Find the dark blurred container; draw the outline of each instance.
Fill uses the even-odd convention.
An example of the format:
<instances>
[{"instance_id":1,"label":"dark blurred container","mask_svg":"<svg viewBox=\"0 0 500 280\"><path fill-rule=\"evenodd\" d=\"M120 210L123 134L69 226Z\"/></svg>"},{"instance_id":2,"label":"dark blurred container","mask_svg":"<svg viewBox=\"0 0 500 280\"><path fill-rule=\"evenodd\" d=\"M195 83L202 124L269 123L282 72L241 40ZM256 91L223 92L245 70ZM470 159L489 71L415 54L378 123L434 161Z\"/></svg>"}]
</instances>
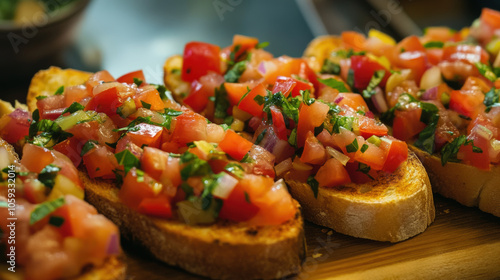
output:
<instances>
[{"instance_id":1,"label":"dark blurred container","mask_svg":"<svg viewBox=\"0 0 500 280\"><path fill-rule=\"evenodd\" d=\"M61 9L61 11L50 16L44 13L35 14L29 25L0 24L0 83L8 85L14 83L24 83L28 80L40 69L49 67L51 65L57 65L61 63L60 57L63 52L72 42L76 34L76 30L82 18L83 12L91 0L78 0ZM66 0L52 0L45 3L57 5L68 1Z\"/></svg>"}]
</instances>

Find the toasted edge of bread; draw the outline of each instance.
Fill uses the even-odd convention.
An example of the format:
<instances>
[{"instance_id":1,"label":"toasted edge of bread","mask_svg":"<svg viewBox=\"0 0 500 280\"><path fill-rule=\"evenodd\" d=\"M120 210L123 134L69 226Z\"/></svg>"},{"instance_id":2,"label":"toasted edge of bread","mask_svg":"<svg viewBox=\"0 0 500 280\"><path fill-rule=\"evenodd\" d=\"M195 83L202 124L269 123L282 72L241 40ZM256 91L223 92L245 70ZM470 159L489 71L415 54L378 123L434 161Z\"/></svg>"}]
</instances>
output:
<instances>
[{"instance_id":1,"label":"toasted edge of bread","mask_svg":"<svg viewBox=\"0 0 500 280\"><path fill-rule=\"evenodd\" d=\"M69 278L72 280L118 280L125 279L126 270L126 266L122 261L120 256L112 256L107 258L103 264L98 267L94 266L84 269L81 275L75 277ZM13 279L24 279L23 269L14 273L12 272L8 272L7 268L5 267L0 274L0 278L8 280ZM4 148L13 159L18 162L19 158L18 154L15 152L13 147L4 140L0 138L0 148Z\"/></svg>"},{"instance_id":2,"label":"toasted edge of bread","mask_svg":"<svg viewBox=\"0 0 500 280\"><path fill-rule=\"evenodd\" d=\"M62 280L122 280L126 279L126 267L119 256L113 256L106 259L102 266L96 267L92 267L85 269L80 275L73 277L69 278L65 278ZM11 280L20 280L25 279L24 274L24 270L17 268L15 272L11 272L6 269L9 268L5 265L1 265L0 279Z\"/></svg>"},{"instance_id":3,"label":"toasted edge of bread","mask_svg":"<svg viewBox=\"0 0 500 280\"><path fill-rule=\"evenodd\" d=\"M191 226L178 221L161 219L140 214L121 203L118 197L118 190L112 183L90 179L84 172L80 172L80 177L86 188L86 199L102 213L119 226L120 231L125 238L139 243L149 250L158 259L168 264L180 267L190 272L212 278L239 279L264 279L279 278L298 273L305 255L305 243L302 216L297 202L297 211L295 217L289 221L279 226L265 226L261 227L247 226L241 223L220 222L214 225L200 226Z\"/></svg>"},{"instance_id":4,"label":"toasted edge of bread","mask_svg":"<svg viewBox=\"0 0 500 280\"><path fill-rule=\"evenodd\" d=\"M47 69L37 72L31 81L28 92L27 99L27 105L30 112L33 112L37 107L36 105L37 101L36 97L41 96L49 96L54 94L59 87L63 86L67 87L82 84L86 82L92 73L71 69L61 69L61 68L53 66Z\"/></svg>"},{"instance_id":5,"label":"toasted edge of bread","mask_svg":"<svg viewBox=\"0 0 500 280\"><path fill-rule=\"evenodd\" d=\"M291 180L287 180L289 173L284 176L292 195L302 206L305 219L317 224L331 228L340 233L357 237L381 241L397 242L407 239L424 231L434 220L435 214L432 191L428 176L416 155L410 151L408 158L394 173L388 173L382 172L376 180L361 184L350 183L342 186L328 188L320 186L316 199L311 188L308 184Z\"/></svg>"},{"instance_id":6,"label":"toasted edge of bread","mask_svg":"<svg viewBox=\"0 0 500 280\"><path fill-rule=\"evenodd\" d=\"M461 163L449 162L442 166L440 158L434 155L431 155L412 145L409 145L410 149L415 152L426 169L430 179L434 191L444 196L455 200L463 205L471 207L475 206L484 211L500 217L500 165L491 165L491 170L489 171L479 169L473 166Z\"/></svg>"}]
</instances>

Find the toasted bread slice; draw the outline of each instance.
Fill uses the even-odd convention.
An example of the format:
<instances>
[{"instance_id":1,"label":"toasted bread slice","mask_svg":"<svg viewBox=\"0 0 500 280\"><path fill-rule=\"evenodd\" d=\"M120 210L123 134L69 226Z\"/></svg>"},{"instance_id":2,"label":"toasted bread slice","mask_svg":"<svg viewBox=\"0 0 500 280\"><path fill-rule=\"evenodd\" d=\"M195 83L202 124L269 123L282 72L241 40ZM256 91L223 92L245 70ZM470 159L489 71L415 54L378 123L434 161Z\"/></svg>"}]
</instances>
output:
<instances>
[{"instance_id":1,"label":"toasted bread slice","mask_svg":"<svg viewBox=\"0 0 500 280\"><path fill-rule=\"evenodd\" d=\"M122 204L117 196L118 190L112 183L99 180L91 180L84 172L80 172L80 177L85 186L85 192L86 200L118 226L122 235L128 239L140 243L145 247L158 259L169 264L181 267L188 271L213 278L248 279L266 279L279 278L293 274L298 273L305 255L305 243L303 225L303 221L298 203L296 203L296 214L294 218L284 224L277 226L254 227L239 223L220 223L208 226L192 226L176 221L155 218L143 215ZM66 70L52 67L48 70L40 71L33 79L28 102L35 100L36 96L52 92L43 87L43 81L64 81L68 85L84 83L70 77L73 73L80 77L87 75L76 70ZM54 85L55 90L59 87Z\"/></svg>"},{"instance_id":2,"label":"toasted bread slice","mask_svg":"<svg viewBox=\"0 0 500 280\"><path fill-rule=\"evenodd\" d=\"M500 217L500 166L496 165L492 165L490 171L482 170L470 165L459 163L449 162L442 166L440 158L434 155L431 155L412 145L408 145L416 154L419 157L427 171L434 191L446 197L451 198L464 205L471 207L475 206L484 211Z\"/></svg>"},{"instance_id":3,"label":"toasted bread slice","mask_svg":"<svg viewBox=\"0 0 500 280\"><path fill-rule=\"evenodd\" d=\"M118 280L125 279L126 271L126 266L122 261L120 256L111 256L105 260L104 264L98 267L92 266L85 268L79 276L71 278L73 280ZM2 266L0 277L2 279L11 280L24 279L24 274L23 269L16 269L16 272L14 273L8 271L6 266ZM13 150L15 149L4 140L0 138L0 153L6 150L10 162L18 162L19 158L18 154Z\"/></svg>"},{"instance_id":4,"label":"toasted bread slice","mask_svg":"<svg viewBox=\"0 0 500 280\"><path fill-rule=\"evenodd\" d=\"M383 173L376 180L361 184L348 184L333 188L320 187L316 199L310 186L306 184L288 179L287 184L292 195L302 206L305 219L317 224L331 228L338 232L348 235L380 241L398 242L409 238L422 232L431 224L435 217L435 213L432 192L429 180L424 168L415 154L409 152L408 160L401 165L394 173ZM290 174L286 174L285 179L290 178Z\"/></svg>"},{"instance_id":5,"label":"toasted bread slice","mask_svg":"<svg viewBox=\"0 0 500 280\"><path fill-rule=\"evenodd\" d=\"M80 177L86 188L86 199L102 213L118 225L125 238L139 242L153 254L158 259L171 265L177 266L194 273L212 278L235 279L264 279L279 278L293 274L298 273L305 254L303 223L298 204L295 217L284 224L277 226L265 226L261 227L247 226L241 223L220 222L214 225L200 226L192 226L176 221L155 218L143 215L129 208L121 203L118 197L118 190L112 183L90 179L84 172L80 172Z\"/></svg>"},{"instance_id":6,"label":"toasted bread slice","mask_svg":"<svg viewBox=\"0 0 500 280\"><path fill-rule=\"evenodd\" d=\"M36 103L37 101L36 97L41 96L49 96L54 94L60 86L68 87L85 83L92 73L71 69L62 69L54 66L44 70L42 70L36 73L32 79L29 88L27 98L27 105L30 112L34 111L37 108Z\"/></svg>"}]
</instances>

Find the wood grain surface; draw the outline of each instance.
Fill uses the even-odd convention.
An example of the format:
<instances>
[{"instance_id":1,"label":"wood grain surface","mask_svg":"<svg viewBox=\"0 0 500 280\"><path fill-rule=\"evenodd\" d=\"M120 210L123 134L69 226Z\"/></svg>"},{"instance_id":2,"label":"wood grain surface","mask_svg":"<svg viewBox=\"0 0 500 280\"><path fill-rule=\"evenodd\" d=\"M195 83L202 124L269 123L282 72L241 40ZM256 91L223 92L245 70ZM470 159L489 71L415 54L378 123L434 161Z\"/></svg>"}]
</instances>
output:
<instances>
[{"instance_id":1,"label":"wood grain surface","mask_svg":"<svg viewBox=\"0 0 500 280\"><path fill-rule=\"evenodd\" d=\"M395 244L359 239L343 235L310 223L305 224L308 251L301 274L289 278L292 279L500 279L500 218L482 212L477 209L464 206L435 194L436 218L433 224L423 233L408 240ZM176 268L165 265L155 260L138 247L124 244L128 269L127 280L184 279L202 279Z\"/></svg>"}]
</instances>

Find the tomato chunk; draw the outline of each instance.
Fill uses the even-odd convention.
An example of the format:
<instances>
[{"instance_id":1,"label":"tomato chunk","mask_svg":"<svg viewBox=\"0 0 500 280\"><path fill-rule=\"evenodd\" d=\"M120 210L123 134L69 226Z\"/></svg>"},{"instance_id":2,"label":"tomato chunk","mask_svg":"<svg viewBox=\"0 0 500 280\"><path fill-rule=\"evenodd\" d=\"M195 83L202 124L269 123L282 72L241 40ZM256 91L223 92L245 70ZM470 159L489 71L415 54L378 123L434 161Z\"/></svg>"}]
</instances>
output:
<instances>
[{"instance_id":1,"label":"tomato chunk","mask_svg":"<svg viewBox=\"0 0 500 280\"><path fill-rule=\"evenodd\" d=\"M340 161L334 158L329 158L324 165L320 167L320 168L314 178L319 182L319 186L326 187L332 187L342 185L351 182L349 175L347 171Z\"/></svg>"},{"instance_id":2,"label":"tomato chunk","mask_svg":"<svg viewBox=\"0 0 500 280\"><path fill-rule=\"evenodd\" d=\"M210 71L217 73L220 73L220 47L212 44L200 42L191 42L185 45L181 78L185 81L191 82L205 75Z\"/></svg>"},{"instance_id":3,"label":"tomato chunk","mask_svg":"<svg viewBox=\"0 0 500 280\"><path fill-rule=\"evenodd\" d=\"M247 140L232 130L227 130L225 137L223 139L219 144L219 148L236 160L241 161L245 157L252 147L253 143Z\"/></svg>"},{"instance_id":4,"label":"tomato chunk","mask_svg":"<svg viewBox=\"0 0 500 280\"><path fill-rule=\"evenodd\" d=\"M267 92L265 87L261 83L254 88L247 94L243 97L238 105L238 108L252 115L257 117L262 115L263 111L263 105L259 105L255 100L255 97L259 95L263 97L267 95Z\"/></svg>"},{"instance_id":5,"label":"tomato chunk","mask_svg":"<svg viewBox=\"0 0 500 280\"><path fill-rule=\"evenodd\" d=\"M123 83L133 84L134 82L134 78L138 80L138 81L142 81L141 87L146 81L144 74L142 70L138 70L136 71L130 72L116 79L118 82Z\"/></svg>"},{"instance_id":6,"label":"tomato chunk","mask_svg":"<svg viewBox=\"0 0 500 280\"><path fill-rule=\"evenodd\" d=\"M299 114L299 118L297 128L297 141L298 147L304 146L305 140L307 136L307 131L312 131L323 123L328 113L329 109L329 105L319 102L315 102L308 106L303 104L300 109Z\"/></svg>"}]
</instances>

